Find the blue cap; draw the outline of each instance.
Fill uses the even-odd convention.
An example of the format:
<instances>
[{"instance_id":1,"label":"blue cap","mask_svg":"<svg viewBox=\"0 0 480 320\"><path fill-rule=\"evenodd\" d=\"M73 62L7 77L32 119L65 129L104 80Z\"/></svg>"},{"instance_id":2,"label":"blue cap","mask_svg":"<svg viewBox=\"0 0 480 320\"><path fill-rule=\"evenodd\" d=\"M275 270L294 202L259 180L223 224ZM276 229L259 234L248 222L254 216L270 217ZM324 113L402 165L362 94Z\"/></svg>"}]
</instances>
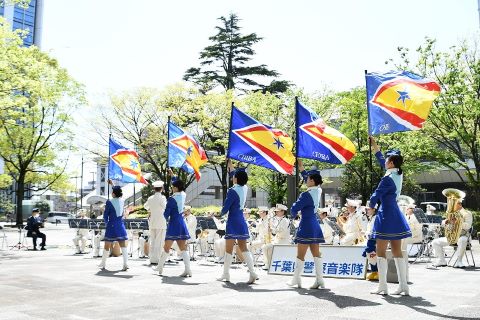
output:
<instances>
[{"instance_id":1,"label":"blue cap","mask_svg":"<svg viewBox=\"0 0 480 320\"><path fill-rule=\"evenodd\" d=\"M32 212L40 212L39 208L36 208L36 207L32 209Z\"/></svg>"},{"instance_id":2,"label":"blue cap","mask_svg":"<svg viewBox=\"0 0 480 320\"><path fill-rule=\"evenodd\" d=\"M392 156L393 155L397 155L401 156L401 151L397 149L394 149L386 151L385 156L386 157Z\"/></svg>"},{"instance_id":3,"label":"blue cap","mask_svg":"<svg viewBox=\"0 0 480 320\"><path fill-rule=\"evenodd\" d=\"M238 167L240 168L237 168L230 172L229 175L231 178L237 174L237 173L242 172L246 172L246 168L242 167Z\"/></svg>"},{"instance_id":4,"label":"blue cap","mask_svg":"<svg viewBox=\"0 0 480 320\"><path fill-rule=\"evenodd\" d=\"M307 171L307 176L312 175L316 175L314 174L320 175L321 175L321 174L320 170L314 169Z\"/></svg>"}]
</instances>

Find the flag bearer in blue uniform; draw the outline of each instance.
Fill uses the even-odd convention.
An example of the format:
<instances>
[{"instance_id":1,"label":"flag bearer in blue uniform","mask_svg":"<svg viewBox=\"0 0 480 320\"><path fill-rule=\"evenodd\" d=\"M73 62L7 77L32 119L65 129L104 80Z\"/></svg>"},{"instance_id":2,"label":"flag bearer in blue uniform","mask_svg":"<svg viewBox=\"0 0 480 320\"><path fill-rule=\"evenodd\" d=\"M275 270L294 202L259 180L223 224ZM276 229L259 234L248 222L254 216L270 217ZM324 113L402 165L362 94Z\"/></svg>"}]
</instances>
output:
<instances>
[{"instance_id":1,"label":"flag bearer in blue uniform","mask_svg":"<svg viewBox=\"0 0 480 320\"><path fill-rule=\"evenodd\" d=\"M229 271L232 261L232 254L236 240L239 248L242 252L249 271L249 277L248 284L252 284L258 279L254 269L253 257L247 248L247 240L250 236L248 227L243 214L243 210L245 206L248 188L246 184L248 181L248 175L244 168L239 168L234 170L231 160L228 160L228 165L234 186L228 190L224 204L221 211L221 215L228 214L226 225L226 235L225 233L226 249L224 259L224 267L223 274L216 280L230 282L230 276Z\"/></svg>"},{"instance_id":2,"label":"flag bearer in blue uniform","mask_svg":"<svg viewBox=\"0 0 480 320\"><path fill-rule=\"evenodd\" d=\"M158 271L159 275L162 275L164 264L169 256L170 249L175 241L180 249L182 259L185 267L184 272L179 276L184 277L192 277L192 272L190 266L190 257L187 248L187 240L191 238L183 217L186 196L184 183L176 177L172 177L172 189L173 193L171 197L168 198L164 214L165 219L168 221L164 247L164 249L161 254L158 265ZM173 176L173 172L169 169L169 174Z\"/></svg>"},{"instance_id":3,"label":"flag bearer in blue uniform","mask_svg":"<svg viewBox=\"0 0 480 320\"><path fill-rule=\"evenodd\" d=\"M128 240L127 232L123 221L124 215L124 202L121 198L123 194L122 190L120 186L112 186L112 199L107 201L105 207L104 215L103 215L106 227L104 239L105 243L101 262L99 266L101 269L105 269L106 260L110 254L111 248L114 241L118 242L121 248L123 260L123 266L122 271L126 271L128 267L127 263L128 259L128 254L126 245L126 241ZM111 181L109 181L110 185Z\"/></svg>"},{"instance_id":4,"label":"flag bearer in blue uniform","mask_svg":"<svg viewBox=\"0 0 480 320\"><path fill-rule=\"evenodd\" d=\"M386 257L386 252L389 241L396 266L399 280L399 287L393 294L402 294L409 295L409 290L407 282L406 267L406 261L402 256L401 245L402 239L407 238L412 236L410 229L404 215L400 210L397 203L397 198L401 193L403 177L403 173L401 167L403 163L403 157L397 153L388 155L384 163L386 174L381 180L375 191L372 195L369 202L369 210L371 215L380 202L377 212L372 232L372 238L376 239L377 264L379 277L379 284L378 289L372 292L376 294L388 294L387 279L387 273L388 263ZM377 159L379 158L378 154L381 153L377 152Z\"/></svg>"},{"instance_id":5,"label":"flag bearer in blue uniform","mask_svg":"<svg viewBox=\"0 0 480 320\"><path fill-rule=\"evenodd\" d=\"M297 245L297 255L293 277L289 285L301 287L301 277L304 267L304 260L307 251L309 248L314 258L316 278L315 283L309 288L313 289L324 288L323 271L323 265L319 247L319 243L325 242L316 213L319 207L322 190L320 186L323 183L320 171L316 170L305 171L302 161L298 158L299 164L299 168L302 174L304 181L308 188L307 191L303 192L298 199L293 205L291 209L292 218L294 218L301 212L301 218L294 241Z\"/></svg>"}]
</instances>

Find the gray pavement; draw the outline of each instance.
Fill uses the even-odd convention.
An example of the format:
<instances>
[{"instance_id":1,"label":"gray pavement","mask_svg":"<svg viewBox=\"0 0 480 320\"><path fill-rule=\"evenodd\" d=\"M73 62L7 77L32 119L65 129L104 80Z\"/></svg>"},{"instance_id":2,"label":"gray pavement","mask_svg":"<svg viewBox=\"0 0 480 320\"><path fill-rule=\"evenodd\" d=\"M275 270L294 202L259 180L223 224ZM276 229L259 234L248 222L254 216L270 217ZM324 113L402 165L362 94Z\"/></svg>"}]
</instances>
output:
<instances>
[{"instance_id":1,"label":"gray pavement","mask_svg":"<svg viewBox=\"0 0 480 320\"><path fill-rule=\"evenodd\" d=\"M237 264L231 272L232 284L215 281L216 277L221 274L222 266L205 260L200 260L192 263L193 278L178 278L183 269L183 264L165 266L164 277L157 276L147 265L147 261L134 257L129 262L130 269L126 272L121 272L122 258L111 258L107 260L107 271L100 271L97 267L99 260L87 255L74 255L71 239L73 232L65 226L46 225L48 251L0 251L0 320L41 319L220 319L370 319L375 318L392 320L397 319L480 319L480 247L475 239L473 248L478 267L465 269L441 268L434 270L428 269L426 263L410 265L411 297L369 295L377 284L361 280L337 279L325 278L327 290L292 289L285 285L289 277L268 274L259 270L260 278L255 285L244 284L248 277L246 268ZM9 245L15 244L18 238L15 230L7 230ZM303 278L304 287L309 287L313 282L314 278ZM396 284L388 284L391 290L396 289Z\"/></svg>"}]
</instances>

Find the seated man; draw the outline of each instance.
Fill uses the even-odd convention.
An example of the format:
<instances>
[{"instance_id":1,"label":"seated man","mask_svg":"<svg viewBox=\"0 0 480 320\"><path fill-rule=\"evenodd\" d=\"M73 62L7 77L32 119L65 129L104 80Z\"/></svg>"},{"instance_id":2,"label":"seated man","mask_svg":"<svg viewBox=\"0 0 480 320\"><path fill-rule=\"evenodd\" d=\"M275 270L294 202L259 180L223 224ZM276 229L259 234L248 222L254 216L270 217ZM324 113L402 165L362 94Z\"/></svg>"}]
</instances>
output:
<instances>
[{"instance_id":1,"label":"seated man","mask_svg":"<svg viewBox=\"0 0 480 320\"><path fill-rule=\"evenodd\" d=\"M361 243L363 240L364 236L362 235L363 231L362 226L361 214L356 211L360 204L361 203L357 200L347 199L346 207L348 214L346 221L343 225L343 231L345 232L345 236L342 237L339 244L349 246Z\"/></svg>"},{"instance_id":2,"label":"seated man","mask_svg":"<svg viewBox=\"0 0 480 320\"><path fill-rule=\"evenodd\" d=\"M290 221L285 216L286 212L288 209L285 205L281 204L277 204L274 210L275 216L271 219L270 224L271 235L273 236L272 242L267 244L262 247L264 259L264 269L268 269L270 265L272 253L273 253L273 246L277 244L291 244L290 235Z\"/></svg>"},{"instance_id":3,"label":"seated man","mask_svg":"<svg viewBox=\"0 0 480 320\"><path fill-rule=\"evenodd\" d=\"M320 208L319 211L319 216L323 223L320 226L325 240L325 244L333 244L333 238L334 232L331 226L330 227L330 223L332 223L328 217L328 210L325 208Z\"/></svg>"},{"instance_id":4,"label":"seated man","mask_svg":"<svg viewBox=\"0 0 480 320\"><path fill-rule=\"evenodd\" d=\"M465 268L463 261L463 259L468 241L470 229L472 226L473 220L473 216L471 212L463 208L462 202L466 194L462 191L454 189L445 189L442 193L447 196L446 194L448 190L449 191L453 190L459 194L459 198L454 207L454 212L459 212L462 216L462 220L461 231L460 236L457 241L457 245L456 256L451 260L456 261L454 268ZM447 266L447 262L445 258L444 247L450 245L446 237L441 237L443 238L438 238L432 241L432 245L434 249L435 255L437 257L437 261L433 265L436 267L440 267ZM447 225L456 222L454 221L443 220L442 224Z\"/></svg>"},{"instance_id":5,"label":"seated man","mask_svg":"<svg viewBox=\"0 0 480 320\"><path fill-rule=\"evenodd\" d=\"M250 246L252 251L255 251L262 248L261 247L266 243L267 238L267 234L270 233L269 227L268 208L264 206L259 206L258 209L258 213L260 217L256 222L256 224L255 231L257 235L254 241L252 241Z\"/></svg>"},{"instance_id":6,"label":"seated man","mask_svg":"<svg viewBox=\"0 0 480 320\"><path fill-rule=\"evenodd\" d=\"M41 249L42 250L47 250L45 249L46 241L46 235L43 233L39 231L39 228L43 227L43 223L41 218L39 217L40 211L37 207L32 209L32 214L27 220L27 224L26 228L27 232L27 237L31 237L33 240L33 246L34 246L33 250L37 251L37 238L41 238L42 240L41 245L40 243Z\"/></svg>"},{"instance_id":7,"label":"seated man","mask_svg":"<svg viewBox=\"0 0 480 320\"><path fill-rule=\"evenodd\" d=\"M413 204L408 204L405 211L406 219L412 233L412 237L404 239L403 238L402 245L405 249L406 248L408 244L417 243L419 243L423 241L422 225L417 219L414 213L415 205Z\"/></svg>"},{"instance_id":8,"label":"seated man","mask_svg":"<svg viewBox=\"0 0 480 320\"><path fill-rule=\"evenodd\" d=\"M75 246L76 250L75 254L81 254L85 253L85 249L87 240L89 233L88 229L79 229L81 228L77 229L75 233L75 237L72 240ZM87 219L85 210L81 209L80 211L79 209L79 219ZM80 247L80 243L81 241L81 245Z\"/></svg>"}]
</instances>

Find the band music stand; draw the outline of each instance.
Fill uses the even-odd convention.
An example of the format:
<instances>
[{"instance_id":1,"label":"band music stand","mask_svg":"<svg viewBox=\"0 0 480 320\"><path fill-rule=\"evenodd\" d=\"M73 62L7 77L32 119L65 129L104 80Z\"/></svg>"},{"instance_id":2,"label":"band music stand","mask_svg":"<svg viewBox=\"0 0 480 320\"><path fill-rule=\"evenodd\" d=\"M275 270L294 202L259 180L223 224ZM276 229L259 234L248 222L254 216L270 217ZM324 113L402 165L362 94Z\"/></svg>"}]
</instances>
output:
<instances>
[{"instance_id":1,"label":"band music stand","mask_svg":"<svg viewBox=\"0 0 480 320\"><path fill-rule=\"evenodd\" d=\"M23 229L26 233L28 231L26 230L25 230L24 226L20 225L17 225L19 236L19 238L18 243L12 246L10 246L10 250L17 249L15 250L20 250L24 248L26 248L28 251L28 246L24 245L22 239L22 233ZM24 241L26 236L26 234L23 239Z\"/></svg>"},{"instance_id":2,"label":"band music stand","mask_svg":"<svg viewBox=\"0 0 480 320\"><path fill-rule=\"evenodd\" d=\"M125 219L124 221L126 225L126 228L130 230L149 230L149 224L147 219Z\"/></svg>"},{"instance_id":3,"label":"band music stand","mask_svg":"<svg viewBox=\"0 0 480 320\"><path fill-rule=\"evenodd\" d=\"M77 229L90 229L89 227L88 220L90 219L68 219L68 223L70 228Z\"/></svg>"},{"instance_id":4,"label":"band music stand","mask_svg":"<svg viewBox=\"0 0 480 320\"><path fill-rule=\"evenodd\" d=\"M419 223L424 224L430 223L426 215L422 209L420 208L416 208L414 209L413 210L413 214L414 214L416 218Z\"/></svg>"},{"instance_id":5,"label":"band music stand","mask_svg":"<svg viewBox=\"0 0 480 320\"><path fill-rule=\"evenodd\" d=\"M440 224L442 223L443 217L439 215L426 215L426 217L428 221L428 223Z\"/></svg>"}]
</instances>

